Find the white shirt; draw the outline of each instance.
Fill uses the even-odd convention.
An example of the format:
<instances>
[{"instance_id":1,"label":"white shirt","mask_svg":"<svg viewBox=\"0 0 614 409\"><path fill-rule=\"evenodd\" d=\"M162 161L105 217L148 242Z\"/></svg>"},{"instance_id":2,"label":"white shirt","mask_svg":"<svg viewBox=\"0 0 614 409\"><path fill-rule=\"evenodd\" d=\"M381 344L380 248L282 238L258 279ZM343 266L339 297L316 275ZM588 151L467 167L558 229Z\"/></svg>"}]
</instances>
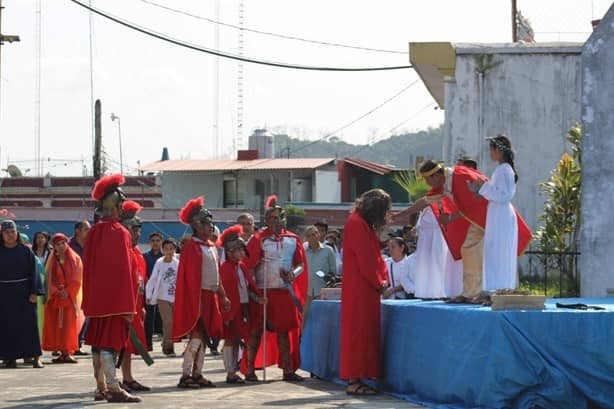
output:
<instances>
[{"instance_id":1,"label":"white shirt","mask_svg":"<svg viewBox=\"0 0 614 409\"><path fill-rule=\"evenodd\" d=\"M156 262L153 268L151 277L147 283L146 290L146 297L150 302L152 304L156 304L158 300L162 300L174 303L175 295L176 282L179 260L174 256L170 262L165 262L163 258L159 258Z\"/></svg>"},{"instance_id":2,"label":"white shirt","mask_svg":"<svg viewBox=\"0 0 614 409\"><path fill-rule=\"evenodd\" d=\"M399 291L393 294L390 298L393 299L406 299L406 293L414 293L414 285L413 278L415 259L413 255L408 256L397 262L395 262L392 258L388 258L386 261L389 282L391 287L395 287L399 285L403 286L403 291Z\"/></svg>"}]
</instances>

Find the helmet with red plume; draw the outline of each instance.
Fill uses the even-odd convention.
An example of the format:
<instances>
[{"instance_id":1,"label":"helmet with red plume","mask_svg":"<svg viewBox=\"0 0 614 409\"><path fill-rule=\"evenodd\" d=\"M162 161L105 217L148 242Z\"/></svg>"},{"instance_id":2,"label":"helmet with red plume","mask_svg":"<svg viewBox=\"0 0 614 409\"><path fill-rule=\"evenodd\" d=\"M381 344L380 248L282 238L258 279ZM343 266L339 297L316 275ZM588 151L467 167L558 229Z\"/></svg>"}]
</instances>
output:
<instances>
[{"instance_id":1,"label":"helmet with red plume","mask_svg":"<svg viewBox=\"0 0 614 409\"><path fill-rule=\"evenodd\" d=\"M196 222L200 222L208 224L212 224L213 217L210 211L204 207L205 199L204 201L204 196L199 196L199 197L188 200L182 209L180 210L179 215L181 222L187 225L191 225L191 224Z\"/></svg>"},{"instance_id":2,"label":"helmet with red plume","mask_svg":"<svg viewBox=\"0 0 614 409\"><path fill-rule=\"evenodd\" d=\"M265 211L264 213L266 218L270 214L275 211L279 211L280 221L285 224L286 215L284 209L278 204L277 195L269 195L265 203Z\"/></svg>"},{"instance_id":3,"label":"helmet with red plume","mask_svg":"<svg viewBox=\"0 0 614 409\"><path fill-rule=\"evenodd\" d=\"M121 219L124 226L129 228L134 227L141 227L142 223L140 218L136 215L141 211L142 207L140 204L134 201L126 201L122 203L122 214Z\"/></svg>"},{"instance_id":4,"label":"helmet with red plume","mask_svg":"<svg viewBox=\"0 0 614 409\"><path fill-rule=\"evenodd\" d=\"M240 248L246 249L246 245L244 241L241 236L243 232L241 225L234 225L224 230L216 242L216 246L221 247L227 252Z\"/></svg>"},{"instance_id":5,"label":"helmet with red plume","mask_svg":"<svg viewBox=\"0 0 614 409\"><path fill-rule=\"evenodd\" d=\"M115 174L103 177L96 182L92 194L92 198L97 201L97 210L101 213L107 216L111 214L111 209L120 204L126 199L126 197L120 186L125 183L125 177L121 174Z\"/></svg>"}]
</instances>

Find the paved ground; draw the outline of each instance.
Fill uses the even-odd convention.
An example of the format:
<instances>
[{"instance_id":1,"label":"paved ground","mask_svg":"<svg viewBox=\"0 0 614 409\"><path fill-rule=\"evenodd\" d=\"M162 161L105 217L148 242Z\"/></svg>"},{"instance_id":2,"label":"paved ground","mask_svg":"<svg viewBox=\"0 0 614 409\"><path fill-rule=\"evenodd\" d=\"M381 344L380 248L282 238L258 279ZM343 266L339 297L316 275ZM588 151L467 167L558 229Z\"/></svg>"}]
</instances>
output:
<instances>
[{"instance_id":1,"label":"paved ground","mask_svg":"<svg viewBox=\"0 0 614 409\"><path fill-rule=\"evenodd\" d=\"M219 386L213 389L184 390L175 387L180 374L181 357L167 358L162 355L158 344L153 354L156 363L149 368L139 359L135 360L133 372L137 380L153 388L151 392L141 394L144 400L143 404L112 405L113 408L131 407L164 408L285 408L292 407L317 408L421 408L416 405L384 395L373 398L353 398L346 395L342 386L327 382L308 378L302 384L292 384L281 381L281 373L277 368L267 370L267 379L273 380L264 384L252 384L244 386L231 386L224 383L225 375L221 358L207 355L205 365L205 374ZM110 406L106 402L93 402L94 383L90 357L83 357L78 364L48 364L42 369L35 369L22 364L16 369L0 369L0 408L75 408L95 405ZM43 356L43 363L50 362L51 357L48 353ZM182 345L176 344L176 351L182 351Z\"/></svg>"}]
</instances>

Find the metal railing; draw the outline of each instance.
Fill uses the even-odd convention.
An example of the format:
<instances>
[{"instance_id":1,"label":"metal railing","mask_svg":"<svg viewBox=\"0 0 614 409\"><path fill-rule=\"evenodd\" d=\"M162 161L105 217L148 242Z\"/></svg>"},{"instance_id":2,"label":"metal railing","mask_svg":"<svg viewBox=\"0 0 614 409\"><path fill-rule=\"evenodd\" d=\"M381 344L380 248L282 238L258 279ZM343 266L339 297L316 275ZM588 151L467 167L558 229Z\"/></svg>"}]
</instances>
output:
<instances>
[{"instance_id":1,"label":"metal railing","mask_svg":"<svg viewBox=\"0 0 614 409\"><path fill-rule=\"evenodd\" d=\"M557 252L535 251L530 250L525 252L519 263L519 270L520 288L529 290L533 293L543 294L549 297L578 297L580 294L580 274L578 270L578 260L581 253L576 251L562 252Z\"/></svg>"}]
</instances>

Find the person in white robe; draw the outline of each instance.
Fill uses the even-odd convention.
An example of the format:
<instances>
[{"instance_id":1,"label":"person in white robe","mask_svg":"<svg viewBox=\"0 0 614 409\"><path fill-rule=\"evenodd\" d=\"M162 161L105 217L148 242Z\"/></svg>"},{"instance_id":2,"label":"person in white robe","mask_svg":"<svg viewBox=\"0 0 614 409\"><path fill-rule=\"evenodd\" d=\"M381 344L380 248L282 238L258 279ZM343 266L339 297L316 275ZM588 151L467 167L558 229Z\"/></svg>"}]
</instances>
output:
<instances>
[{"instance_id":1,"label":"person in white robe","mask_svg":"<svg viewBox=\"0 0 614 409\"><path fill-rule=\"evenodd\" d=\"M418 233L418 239L417 248L415 253L416 265L414 276L416 298L451 298L462 294L462 275L463 268L461 260L454 260L446 242L437 219L431 208L427 207L422 212L416 226Z\"/></svg>"},{"instance_id":2,"label":"person in white robe","mask_svg":"<svg viewBox=\"0 0 614 409\"><path fill-rule=\"evenodd\" d=\"M511 201L516 193L517 174L514 165L514 154L510 139L504 135L489 138L491 159L499 163L490 180L486 181L475 181L479 188L479 194L489 201L485 228L483 262L483 291L491 292L501 289L515 289L518 284L517 261L518 233L517 217Z\"/></svg>"},{"instance_id":3,"label":"person in white robe","mask_svg":"<svg viewBox=\"0 0 614 409\"><path fill-rule=\"evenodd\" d=\"M383 294L383 298L388 299L405 299L414 293L414 289L413 274L415 267L414 259L413 255L408 255L408 247L406 242L400 237L393 237L388 242L390 253L390 257L385 260L387 267L390 286Z\"/></svg>"}]
</instances>

